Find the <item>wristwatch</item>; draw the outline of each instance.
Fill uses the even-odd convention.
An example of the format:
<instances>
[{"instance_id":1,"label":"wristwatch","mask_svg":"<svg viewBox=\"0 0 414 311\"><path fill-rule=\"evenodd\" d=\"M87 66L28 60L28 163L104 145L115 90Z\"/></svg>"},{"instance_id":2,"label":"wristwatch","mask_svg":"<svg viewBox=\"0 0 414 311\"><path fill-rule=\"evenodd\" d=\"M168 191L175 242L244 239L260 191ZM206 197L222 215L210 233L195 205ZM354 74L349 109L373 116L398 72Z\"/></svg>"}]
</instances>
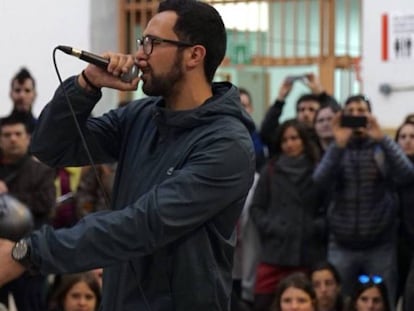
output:
<instances>
[{"instance_id":1,"label":"wristwatch","mask_svg":"<svg viewBox=\"0 0 414 311\"><path fill-rule=\"evenodd\" d=\"M16 243L12 249L12 250L11 254L13 259L23 265L26 269L31 270L32 270L33 266L33 264L30 257L31 249L29 243L26 239L22 239L17 242Z\"/></svg>"}]
</instances>

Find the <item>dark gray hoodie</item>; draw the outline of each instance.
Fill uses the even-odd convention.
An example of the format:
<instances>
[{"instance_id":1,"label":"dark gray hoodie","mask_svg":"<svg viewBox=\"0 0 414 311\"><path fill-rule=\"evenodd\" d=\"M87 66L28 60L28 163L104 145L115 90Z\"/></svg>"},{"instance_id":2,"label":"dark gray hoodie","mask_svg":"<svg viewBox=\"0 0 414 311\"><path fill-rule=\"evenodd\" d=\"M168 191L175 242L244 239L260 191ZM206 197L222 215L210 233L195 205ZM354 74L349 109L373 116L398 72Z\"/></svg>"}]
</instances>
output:
<instances>
[{"instance_id":1,"label":"dark gray hoodie","mask_svg":"<svg viewBox=\"0 0 414 311\"><path fill-rule=\"evenodd\" d=\"M229 83L212 84L214 96L196 109L184 111L172 111L163 107L163 99L151 97L133 102L123 108L113 110L98 118L88 118L100 95L87 93L79 87L74 76L64 83L94 159L98 163L119 161L113 192L112 211L93 214L84 218L73 228L54 231L48 226L32 234L29 240L33 249L33 261L43 273L72 272L104 267L104 281L102 310L120 311L196 310L201 311L228 310L231 287L231 271L234 242L234 228L253 178L255 168L254 153L249 131L254 125L241 106L237 89ZM51 102L43 110L32 139L31 152L49 166L68 166L89 164L61 88L59 88Z\"/></svg>"}]
</instances>

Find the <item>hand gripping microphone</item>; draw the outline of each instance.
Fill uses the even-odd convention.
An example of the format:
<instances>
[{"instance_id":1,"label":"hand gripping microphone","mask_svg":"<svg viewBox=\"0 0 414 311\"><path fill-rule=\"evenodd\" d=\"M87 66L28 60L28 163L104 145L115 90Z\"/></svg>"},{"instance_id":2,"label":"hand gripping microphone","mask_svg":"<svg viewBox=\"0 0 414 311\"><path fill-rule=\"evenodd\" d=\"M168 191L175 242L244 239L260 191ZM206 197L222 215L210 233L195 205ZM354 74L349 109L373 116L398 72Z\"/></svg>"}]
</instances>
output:
<instances>
[{"instance_id":1,"label":"hand gripping microphone","mask_svg":"<svg viewBox=\"0 0 414 311\"><path fill-rule=\"evenodd\" d=\"M109 63L109 60L95 54L85 51L80 50L67 46L61 46L61 45L56 48L67 54L80 58L80 59L106 70ZM123 73L120 75L120 79L125 82L130 82L138 76L139 72L138 66L133 65L127 73Z\"/></svg>"}]
</instances>

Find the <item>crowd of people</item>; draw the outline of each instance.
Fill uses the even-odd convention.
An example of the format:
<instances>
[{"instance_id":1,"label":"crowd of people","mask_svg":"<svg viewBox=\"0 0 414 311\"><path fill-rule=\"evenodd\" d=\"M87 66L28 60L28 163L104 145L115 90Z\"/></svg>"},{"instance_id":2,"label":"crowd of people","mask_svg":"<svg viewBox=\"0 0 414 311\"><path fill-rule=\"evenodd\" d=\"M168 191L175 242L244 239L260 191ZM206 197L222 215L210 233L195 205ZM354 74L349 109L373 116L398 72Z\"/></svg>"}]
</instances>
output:
<instances>
[{"instance_id":1,"label":"crowd of people","mask_svg":"<svg viewBox=\"0 0 414 311\"><path fill-rule=\"evenodd\" d=\"M253 186L242 217L235 261L242 273L234 273L235 290L238 303L233 303L233 310L292 310L283 306L280 294L290 282L307 293L309 301L318 301L308 308L297 310L395 310L398 302L402 298L404 310L412 310L413 289L412 285L413 237L410 233L412 222L411 214L413 182L414 124L411 115L406 117L393 139L384 134L373 113L373 107L368 98L361 94L349 96L342 105L323 90L316 75L309 73L300 81L308 86L310 91L299 98L296 103L296 117L282 122L280 116L294 82L287 78L283 81L277 98L264 117L259 136L263 142L263 150L268 150L268 156L263 166L257 170L257 181ZM324 267L329 278L324 285L314 277L322 275L317 267ZM365 309L359 301L382 301L373 309ZM300 280L306 276L316 294L309 292ZM285 282L290 275L302 273L302 277L297 277ZM372 293L365 294L367 284L373 285ZM361 275L367 278L361 287Z\"/></svg>"},{"instance_id":2,"label":"crowd of people","mask_svg":"<svg viewBox=\"0 0 414 311\"><path fill-rule=\"evenodd\" d=\"M28 225L26 229L34 230L39 228L43 225L51 225L55 228L61 228L73 226L79 219L89 213L110 208L103 202L104 198L102 191L110 192L114 175L113 164L97 165L98 174L106 186L103 190L97 184L97 180L93 174L91 167L64 167L53 169L39 161L30 154L29 150L31 135L35 129L37 120L32 113L32 109L36 96L36 86L35 79L26 68L21 68L11 80L10 96L13 106L11 113L0 120L0 145L1 151L0 174L0 195L13 197L30 211L32 224ZM62 281L67 277L63 275L55 275L49 276L40 274L32 275L27 273L0 288L0 305L7 306L9 302L9 297L11 293L18 311L30 311L59 310L64 311L77 310L76 303L83 305L85 300L82 293L76 295L68 293L74 284L76 278L76 283L90 279L89 274L100 284L99 277L92 271L70 279L73 281ZM100 294L100 287L88 285L93 291L94 300L93 307L82 310L96 310L99 304ZM13 233L16 237L20 234L18 228ZM14 224L19 227L19 221L15 219ZM6 206L10 209L18 207ZM24 226L23 219L20 223ZM18 216L20 212L13 214ZM24 234L29 232L20 232Z\"/></svg>"},{"instance_id":3,"label":"crowd of people","mask_svg":"<svg viewBox=\"0 0 414 311\"><path fill-rule=\"evenodd\" d=\"M407 116L392 139L385 135L374 114L375 105L364 95L350 95L342 104L324 90L316 74L308 73L299 80L285 78L275 99L257 129L251 118L254 106L249 90L225 82L215 83L213 77L225 54L226 42L225 27L219 14L210 5L192 0L164 0L138 42L136 56L106 53L109 62L107 70L89 64L81 74L65 80L38 119L31 113L36 96L36 81L25 67L11 79L10 96L13 106L11 113L0 120L0 195L10 195L25 205L31 214L31 228L15 240L7 236L0 236L0 310L6 309L11 294L19 311L95 311L102 304L103 310L298 311L394 311L401 297L404 311L414 310L414 213L410 210L414 199L414 116ZM101 96L102 86L127 91L136 89L139 79L143 81L143 91L148 97L114 109L102 116L95 117L90 113ZM307 85L310 91L296 99L296 117L286 120L280 119L287 99L297 81ZM118 77L136 63L143 74L131 81L123 81ZM91 150L84 150L81 134L90 142ZM89 167L89 154L98 163ZM70 110L66 99L75 103Z\"/></svg>"}]
</instances>

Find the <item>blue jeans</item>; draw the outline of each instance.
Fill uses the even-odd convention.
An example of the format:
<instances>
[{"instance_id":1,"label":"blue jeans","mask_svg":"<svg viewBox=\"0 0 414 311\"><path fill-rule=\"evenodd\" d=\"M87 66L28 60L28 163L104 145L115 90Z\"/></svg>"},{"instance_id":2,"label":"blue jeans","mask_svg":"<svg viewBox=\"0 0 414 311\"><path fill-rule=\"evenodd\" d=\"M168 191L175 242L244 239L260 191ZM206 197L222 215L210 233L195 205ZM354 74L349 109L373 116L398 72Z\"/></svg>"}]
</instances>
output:
<instances>
[{"instance_id":1,"label":"blue jeans","mask_svg":"<svg viewBox=\"0 0 414 311\"><path fill-rule=\"evenodd\" d=\"M395 310L397 285L398 280L397 259L397 247L395 239L392 239L374 247L360 250L350 249L340 245L331 236L328 248L328 260L337 268L342 280L342 288L345 295L352 296L358 281L359 274L376 275L381 275L388 290L391 310Z\"/></svg>"}]
</instances>

